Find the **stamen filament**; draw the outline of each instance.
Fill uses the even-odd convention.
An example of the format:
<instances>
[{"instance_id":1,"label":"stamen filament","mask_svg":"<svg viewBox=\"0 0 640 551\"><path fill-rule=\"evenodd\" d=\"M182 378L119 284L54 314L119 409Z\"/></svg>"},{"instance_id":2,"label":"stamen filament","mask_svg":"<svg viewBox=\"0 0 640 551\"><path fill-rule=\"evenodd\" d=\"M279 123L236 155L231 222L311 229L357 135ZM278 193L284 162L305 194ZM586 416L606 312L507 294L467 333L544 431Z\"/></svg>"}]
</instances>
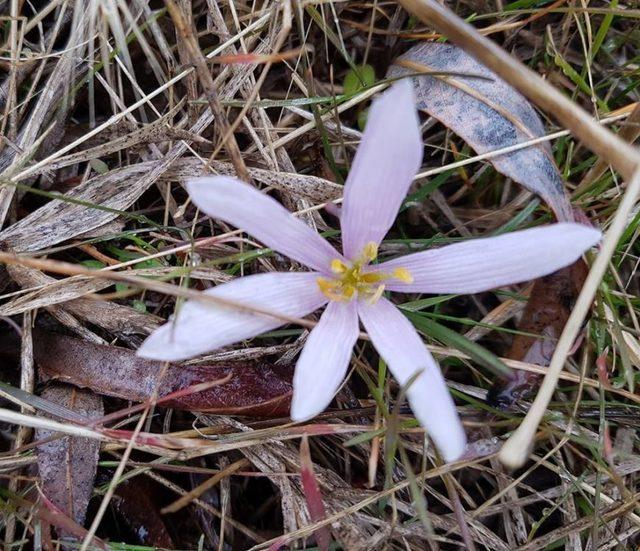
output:
<instances>
[{"instance_id":1,"label":"stamen filament","mask_svg":"<svg viewBox=\"0 0 640 551\"><path fill-rule=\"evenodd\" d=\"M376 289L373 294L368 297L366 299L369 304L375 304L381 297L383 293L385 288L385 284L380 284Z\"/></svg>"}]
</instances>

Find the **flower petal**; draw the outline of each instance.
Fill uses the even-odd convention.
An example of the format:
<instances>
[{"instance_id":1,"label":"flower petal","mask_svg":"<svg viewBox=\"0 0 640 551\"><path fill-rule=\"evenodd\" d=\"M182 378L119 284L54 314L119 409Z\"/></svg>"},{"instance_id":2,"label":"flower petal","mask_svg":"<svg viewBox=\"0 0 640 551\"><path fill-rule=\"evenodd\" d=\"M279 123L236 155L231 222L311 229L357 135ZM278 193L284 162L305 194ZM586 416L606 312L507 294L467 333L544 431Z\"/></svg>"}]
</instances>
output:
<instances>
[{"instance_id":1,"label":"flower petal","mask_svg":"<svg viewBox=\"0 0 640 551\"><path fill-rule=\"evenodd\" d=\"M346 182L341 220L344 255L352 259L359 255L366 244L373 241L378 245L392 225L399 208L422 161L423 146L415 104L413 88L407 79L396 83L377 100L373 102L368 115L365 131Z\"/></svg>"},{"instance_id":2,"label":"flower petal","mask_svg":"<svg viewBox=\"0 0 640 551\"><path fill-rule=\"evenodd\" d=\"M138 351L139 356L158 360L173 361L187 359L254 336L281 326L285 322L273 317L191 299L183 304L173 319L158 329L146 339ZM205 294L236 301L249 307L259 308L292 317L302 317L317 309L328 301L320 291L316 281L318 274L303 272L299 273L272 273L247 276L205 291Z\"/></svg>"},{"instance_id":3,"label":"flower petal","mask_svg":"<svg viewBox=\"0 0 640 551\"><path fill-rule=\"evenodd\" d=\"M359 333L358 317L355 301L347 303L330 302L321 317L319 322L311 332L304 347L296 366L293 382L293 395L291 409L291 418L295 421L302 421L312 418L327 407L345 376L353 348Z\"/></svg>"},{"instance_id":4,"label":"flower petal","mask_svg":"<svg viewBox=\"0 0 640 551\"><path fill-rule=\"evenodd\" d=\"M278 202L249 185L234 178L222 176L196 178L188 181L186 187L194 203L211 217L223 220L243 230L271 248L313 269L323 272L329 272L331 259L342 257L332 246L315 231L290 213Z\"/></svg>"},{"instance_id":5,"label":"flower petal","mask_svg":"<svg viewBox=\"0 0 640 551\"><path fill-rule=\"evenodd\" d=\"M388 300L381 298L376 304L370 304L364 301L358 301L358 313L375 347L401 385L405 385L419 370L424 370L412 383L407 392L408 399L415 416L426 429L446 461L452 461L462 456L466 446L466 436L451 397L439 368L409 320Z\"/></svg>"},{"instance_id":6,"label":"flower petal","mask_svg":"<svg viewBox=\"0 0 640 551\"><path fill-rule=\"evenodd\" d=\"M601 231L580 224L570 223L560 223L543 227L519 231L495 237L476 239L431 250L408 255L380 264L378 269L387 273L401 267L407 269L413 278L412 283L402 283L394 279L385 287L389 290L403 292L440 293L474 293L534 279L551 273L574 262L588 249L601 239Z\"/></svg>"}]
</instances>

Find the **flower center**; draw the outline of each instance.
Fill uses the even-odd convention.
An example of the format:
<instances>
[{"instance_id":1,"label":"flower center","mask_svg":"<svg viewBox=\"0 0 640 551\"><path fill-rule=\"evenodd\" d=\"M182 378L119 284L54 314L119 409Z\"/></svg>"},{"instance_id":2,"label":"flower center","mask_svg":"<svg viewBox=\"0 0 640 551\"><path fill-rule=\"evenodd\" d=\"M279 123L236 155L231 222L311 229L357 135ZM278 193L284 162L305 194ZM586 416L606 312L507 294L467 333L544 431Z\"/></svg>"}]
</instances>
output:
<instances>
[{"instance_id":1,"label":"flower center","mask_svg":"<svg viewBox=\"0 0 640 551\"><path fill-rule=\"evenodd\" d=\"M331 270L336 276L332 278L318 278L317 283L322 293L328 298L335 301L347 302L357 297L363 298L374 304L381 296L385 288L383 281L390 279L396 279L406 283L411 283L414 279L406 268L397 268L389 273L378 271L365 271L366 266L377 257L378 250L375 242L370 242L364 247L363 251L355 260L348 264L339 259L331 260Z\"/></svg>"}]
</instances>

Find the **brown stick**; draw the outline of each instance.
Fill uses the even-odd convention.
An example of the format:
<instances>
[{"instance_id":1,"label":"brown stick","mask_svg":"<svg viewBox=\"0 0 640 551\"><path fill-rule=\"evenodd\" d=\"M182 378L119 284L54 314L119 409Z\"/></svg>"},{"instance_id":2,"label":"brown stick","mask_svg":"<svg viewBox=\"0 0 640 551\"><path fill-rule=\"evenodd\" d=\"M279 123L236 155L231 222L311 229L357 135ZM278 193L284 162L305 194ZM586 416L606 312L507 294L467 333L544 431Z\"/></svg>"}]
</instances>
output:
<instances>
[{"instance_id":1,"label":"brown stick","mask_svg":"<svg viewBox=\"0 0 640 551\"><path fill-rule=\"evenodd\" d=\"M586 112L556 89L536 73L517 60L489 39L479 34L475 28L465 22L444 6L433 0L397 0L405 9L452 40L514 87L567 128L590 149L621 173L625 180L630 180L636 167L640 164L640 152L602 126Z\"/></svg>"}]
</instances>

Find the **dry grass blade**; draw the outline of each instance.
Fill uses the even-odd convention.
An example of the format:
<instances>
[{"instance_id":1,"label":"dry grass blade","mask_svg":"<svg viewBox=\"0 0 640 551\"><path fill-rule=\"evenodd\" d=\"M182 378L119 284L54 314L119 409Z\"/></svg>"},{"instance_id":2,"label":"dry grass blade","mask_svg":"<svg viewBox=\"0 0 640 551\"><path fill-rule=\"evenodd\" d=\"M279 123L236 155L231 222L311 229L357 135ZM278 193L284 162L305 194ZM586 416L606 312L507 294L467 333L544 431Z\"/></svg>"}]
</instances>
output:
<instances>
[{"instance_id":1,"label":"dry grass blade","mask_svg":"<svg viewBox=\"0 0 640 551\"><path fill-rule=\"evenodd\" d=\"M217 89L195 37L191 26L178 6L173 0L165 0L165 5L173 20L184 46L188 52L204 90L208 102L228 152L231 158L239 178L249 182L249 175L234 135L228 131L229 125L221 106Z\"/></svg>"},{"instance_id":2,"label":"dry grass blade","mask_svg":"<svg viewBox=\"0 0 640 551\"><path fill-rule=\"evenodd\" d=\"M633 144L640 135L640 103L636 105L624 124L623 124L619 133L619 137ZM607 168L607 164L605 160L599 159L594 166L590 169L574 192L575 195L578 195L590 186L594 184L605 172Z\"/></svg>"},{"instance_id":3,"label":"dry grass blade","mask_svg":"<svg viewBox=\"0 0 640 551\"><path fill-rule=\"evenodd\" d=\"M233 473L248 466L249 462L245 459L241 459L231 464L221 471L183 496L166 507L162 508L160 512L164 514L176 512L189 504L194 500L221 482L225 477L229 476Z\"/></svg>"}]
</instances>

